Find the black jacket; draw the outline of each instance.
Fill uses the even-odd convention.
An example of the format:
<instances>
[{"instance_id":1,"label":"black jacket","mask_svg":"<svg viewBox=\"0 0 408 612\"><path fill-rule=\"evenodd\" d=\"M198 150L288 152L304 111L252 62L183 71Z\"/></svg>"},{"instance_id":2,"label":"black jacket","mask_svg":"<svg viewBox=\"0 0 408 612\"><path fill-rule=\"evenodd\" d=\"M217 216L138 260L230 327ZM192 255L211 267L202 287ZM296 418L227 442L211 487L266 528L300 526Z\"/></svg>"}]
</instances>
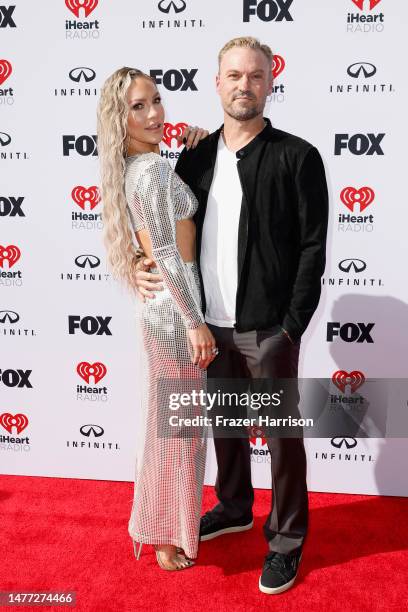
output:
<instances>
[{"instance_id":1,"label":"black jacket","mask_svg":"<svg viewBox=\"0 0 408 612\"><path fill-rule=\"evenodd\" d=\"M239 160L237 165L243 193L238 234L238 284L236 300L236 331L263 330L280 323L295 341L303 334L318 304L321 291L321 279L325 265L325 249L328 215L328 197L324 167L318 150L303 139L272 127L267 118L267 125L253 140L236 153ZM197 228L197 260L199 265L202 230L209 190L212 182L220 128L199 143L196 149L182 150L175 169L179 176L191 187L200 205L194 218ZM202 287L203 308L205 313L205 295Z\"/></svg>"}]
</instances>

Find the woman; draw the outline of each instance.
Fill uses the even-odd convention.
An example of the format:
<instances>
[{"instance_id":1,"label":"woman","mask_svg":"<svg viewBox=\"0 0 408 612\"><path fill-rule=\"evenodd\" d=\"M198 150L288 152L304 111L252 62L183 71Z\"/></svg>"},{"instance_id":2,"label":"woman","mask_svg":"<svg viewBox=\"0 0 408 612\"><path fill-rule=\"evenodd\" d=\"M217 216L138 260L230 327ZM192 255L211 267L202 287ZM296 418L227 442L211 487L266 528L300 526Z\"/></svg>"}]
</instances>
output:
<instances>
[{"instance_id":1,"label":"woman","mask_svg":"<svg viewBox=\"0 0 408 612\"><path fill-rule=\"evenodd\" d=\"M142 543L153 543L160 568L177 571L192 566L198 547L201 499L205 465L206 441L203 428L196 429L193 438L186 428L176 431L169 424L169 392L176 390L180 392L203 387L208 365L217 354L214 338L205 323L201 308L198 274L195 259L195 226L192 219L198 204L192 192L175 173L167 160L161 157L159 147L163 135L164 111L154 79L138 70L122 67L108 78L102 89L98 110L98 148L101 165L101 186L103 205L104 239L114 277L122 280L130 289L135 290L134 279L138 258L131 227L143 252L158 265L150 271L160 272L164 281L164 288L155 298L145 299L141 314L141 329L148 362L149 388L145 419L146 432L142 457L137 463L133 504L128 529L133 540L136 558L140 556ZM204 408L191 405L183 409L183 416L196 416ZM141 544L136 552L136 542Z\"/></svg>"}]
</instances>

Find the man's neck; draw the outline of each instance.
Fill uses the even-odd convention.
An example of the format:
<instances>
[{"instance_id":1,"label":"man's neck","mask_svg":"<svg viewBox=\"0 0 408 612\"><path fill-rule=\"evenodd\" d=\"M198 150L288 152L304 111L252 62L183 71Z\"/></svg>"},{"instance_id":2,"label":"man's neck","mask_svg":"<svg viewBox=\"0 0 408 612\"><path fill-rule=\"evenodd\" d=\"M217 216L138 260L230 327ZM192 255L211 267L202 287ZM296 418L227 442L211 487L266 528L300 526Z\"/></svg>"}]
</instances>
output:
<instances>
[{"instance_id":1,"label":"man's neck","mask_svg":"<svg viewBox=\"0 0 408 612\"><path fill-rule=\"evenodd\" d=\"M258 135L264 128L266 124L262 114L253 119L246 121L239 121L233 118L228 115L224 114L224 122L223 133L224 141L228 149L234 152L237 151L246 145Z\"/></svg>"}]
</instances>

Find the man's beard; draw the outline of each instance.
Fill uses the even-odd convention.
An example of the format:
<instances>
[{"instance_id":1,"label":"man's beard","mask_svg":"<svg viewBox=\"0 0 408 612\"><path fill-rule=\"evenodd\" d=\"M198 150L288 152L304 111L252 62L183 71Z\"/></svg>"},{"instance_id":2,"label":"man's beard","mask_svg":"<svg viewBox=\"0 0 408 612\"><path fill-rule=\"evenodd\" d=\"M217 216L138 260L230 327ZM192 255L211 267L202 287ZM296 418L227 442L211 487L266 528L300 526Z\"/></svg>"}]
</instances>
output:
<instances>
[{"instance_id":1,"label":"man's beard","mask_svg":"<svg viewBox=\"0 0 408 612\"><path fill-rule=\"evenodd\" d=\"M234 108L232 104L225 108L225 112L232 118L239 121L247 121L253 119L259 115L263 113L263 106L262 108L255 103L253 106L239 109Z\"/></svg>"}]
</instances>

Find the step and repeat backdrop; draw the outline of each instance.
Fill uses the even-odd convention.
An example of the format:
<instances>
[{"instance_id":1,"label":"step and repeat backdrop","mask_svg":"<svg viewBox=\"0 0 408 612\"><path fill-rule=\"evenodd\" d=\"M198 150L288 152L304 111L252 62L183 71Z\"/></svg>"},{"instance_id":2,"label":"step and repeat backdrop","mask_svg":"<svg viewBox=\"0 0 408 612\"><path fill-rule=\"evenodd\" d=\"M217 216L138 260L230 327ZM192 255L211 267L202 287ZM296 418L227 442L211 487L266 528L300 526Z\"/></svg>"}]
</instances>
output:
<instances>
[{"instance_id":1,"label":"step and repeat backdrop","mask_svg":"<svg viewBox=\"0 0 408 612\"><path fill-rule=\"evenodd\" d=\"M140 341L133 298L110 277L103 246L96 135L96 105L101 84L118 66L132 66L154 75L164 100L167 124L161 152L174 165L180 152L176 137L185 123L215 129L222 123L222 110L215 89L218 50L232 37L252 34L271 46L274 53L274 90L265 110L274 126L301 136L319 148L326 167L330 196L330 213L327 262L319 308L302 340L300 377L333 378L338 402L347 401L366 378L407 378L408 317L406 164L407 128L406 32L408 25L408 4L403 0L230 0L219 2L196 0L46 0L40 3L27 0L0 1L0 453L1 473L132 481L136 444L140 444L138 411L144 375L140 367ZM408 442L403 433L399 439L332 438L306 440L310 490L408 496L406 461ZM251 447L254 486L270 487L270 457L264 439L252 438ZM205 482L214 483L216 466L211 440Z\"/></svg>"}]
</instances>

